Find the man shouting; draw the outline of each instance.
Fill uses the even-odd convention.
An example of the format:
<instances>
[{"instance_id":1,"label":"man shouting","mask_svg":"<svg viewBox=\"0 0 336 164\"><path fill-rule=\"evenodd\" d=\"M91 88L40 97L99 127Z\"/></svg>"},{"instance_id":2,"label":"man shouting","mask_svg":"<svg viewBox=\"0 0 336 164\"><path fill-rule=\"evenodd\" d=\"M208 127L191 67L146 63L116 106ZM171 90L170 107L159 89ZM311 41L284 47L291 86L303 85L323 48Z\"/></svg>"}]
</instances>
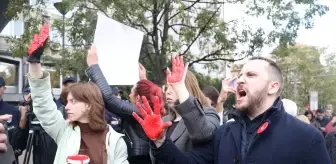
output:
<instances>
[{"instance_id":1,"label":"man shouting","mask_svg":"<svg viewBox=\"0 0 336 164\"><path fill-rule=\"evenodd\" d=\"M160 119L155 119L159 113L153 113L146 108L145 112L140 105L138 107L142 115L142 119L135 115L135 117L142 126L150 139L154 140L151 145L154 156L163 163L168 164L255 164L315 164L319 163L327 164L331 164L322 134L316 129L310 125L299 120L285 112L280 96L283 83L281 70L274 62L266 58L257 57L251 59L245 64L236 80L232 79L225 81L227 94L235 93L236 97L235 110L233 114L233 120L229 121L221 126L210 143L197 147L191 152L184 153L178 150L171 140L165 137L165 128L171 124L169 122L165 123ZM172 64L173 71L167 77L168 83L178 82L184 70L178 68L183 65L180 59L173 59ZM236 85L231 85L232 81L236 81ZM170 81L171 77L174 77L175 81ZM153 131L161 134L157 134L153 135ZM160 137L151 138L151 135Z\"/></svg>"}]
</instances>

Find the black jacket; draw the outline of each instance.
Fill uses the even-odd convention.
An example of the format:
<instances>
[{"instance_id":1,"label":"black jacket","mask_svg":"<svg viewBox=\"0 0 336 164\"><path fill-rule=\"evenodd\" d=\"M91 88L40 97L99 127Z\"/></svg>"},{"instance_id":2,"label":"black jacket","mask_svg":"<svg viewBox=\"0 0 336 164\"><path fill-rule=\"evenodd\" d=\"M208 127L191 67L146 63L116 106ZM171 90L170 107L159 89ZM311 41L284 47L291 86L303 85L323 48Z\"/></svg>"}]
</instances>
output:
<instances>
[{"instance_id":1,"label":"black jacket","mask_svg":"<svg viewBox=\"0 0 336 164\"><path fill-rule=\"evenodd\" d=\"M330 158L332 162L332 164L336 164L336 131L331 131L333 132L328 133L325 138L326 146L329 153Z\"/></svg>"},{"instance_id":2,"label":"black jacket","mask_svg":"<svg viewBox=\"0 0 336 164\"><path fill-rule=\"evenodd\" d=\"M95 64L88 68L86 72L91 81L97 84L101 91L102 92L106 108L108 111L117 115L124 121L122 126L125 130L124 131L126 137L124 138L128 147L128 153L129 157L136 156L149 156L149 140L146 136L140 124L133 118L132 113L135 112L140 114L135 104L129 102L124 100L119 99L118 97L114 96L112 90L104 76L99 66L100 65Z\"/></svg>"},{"instance_id":3,"label":"black jacket","mask_svg":"<svg viewBox=\"0 0 336 164\"><path fill-rule=\"evenodd\" d=\"M18 127L13 130L12 137L10 141L11 144L15 150L25 150L27 145L29 133L29 129L35 129L34 133L33 146L32 155L33 153L33 164L53 164L57 149L57 145L55 141L47 134L41 126L36 126L28 128L29 123L28 119L26 124L27 128L26 129L22 129ZM64 105L57 109L62 113L64 118L65 118ZM23 156L26 154L22 154ZM24 161L19 161L22 162Z\"/></svg>"},{"instance_id":4,"label":"black jacket","mask_svg":"<svg viewBox=\"0 0 336 164\"><path fill-rule=\"evenodd\" d=\"M264 125L268 122L268 126L260 133L256 133L260 126L257 126L249 141L248 140L248 129L245 122L243 114L235 114L234 119L222 125L217 131L212 141L208 144L196 148L191 152L184 153L178 150L171 140L167 139L160 148L156 148L154 152L155 157L166 164L331 164L322 134L315 128L310 125L303 122L285 112L281 100L277 99L271 108L261 115L261 121L259 125Z\"/></svg>"}]
</instances>

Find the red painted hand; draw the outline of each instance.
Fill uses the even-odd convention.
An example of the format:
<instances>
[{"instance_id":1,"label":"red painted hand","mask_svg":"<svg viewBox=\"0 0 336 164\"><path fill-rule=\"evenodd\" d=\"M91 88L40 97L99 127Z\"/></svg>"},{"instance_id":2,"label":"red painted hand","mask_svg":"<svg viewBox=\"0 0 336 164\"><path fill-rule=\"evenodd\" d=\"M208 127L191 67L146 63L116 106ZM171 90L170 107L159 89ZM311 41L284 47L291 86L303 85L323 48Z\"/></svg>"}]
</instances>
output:
<instances>
[{"instance_id":1,"label":"red painted hand","mask_svg":"<svg viewBox=\"0 0 336 164\"><path fill-rule=\"evenodd\" d=\"M187 62L185 66L183 60L183 56L172 56L172 71L171 71L168 69L166 73L167 75L167 82L171 84L184 82L185 77L188 69L188 64Z\"/></svg>"},{"instance_id":2,"label":"red painted hand","mask_svg":"<svg viewBox=\"0 0 336 164\"><path fill-rule=\"evenodd\" d=\"M160 109L161 111L161 105L157 96L153 102L154 106L154 115L151 108L146 98L147 97L142 96L142 101L144 105L145 109L145 111L138 101L136 104L143 118L142 120L134 111L132 114L135 119L139 122L144 130L148 138L154 141L158 139L163 135L165 131L171 124L171 122L164 122L161 118Z\"/></svg>"},{"instance_id":3,"label":"red painted hand","mask_svg":"<svg viewBox=\"0 0 336 164\"><path fill-rule=\"evenodd\" d=\"M28 49L28 56L29 56L27 60L29 62L40 62L40 59L43 54L44 48L49 38L49 30L50 26L48 24L44 24L41 29L39 34L35 34Z\"/></svg>"}]
</instances>

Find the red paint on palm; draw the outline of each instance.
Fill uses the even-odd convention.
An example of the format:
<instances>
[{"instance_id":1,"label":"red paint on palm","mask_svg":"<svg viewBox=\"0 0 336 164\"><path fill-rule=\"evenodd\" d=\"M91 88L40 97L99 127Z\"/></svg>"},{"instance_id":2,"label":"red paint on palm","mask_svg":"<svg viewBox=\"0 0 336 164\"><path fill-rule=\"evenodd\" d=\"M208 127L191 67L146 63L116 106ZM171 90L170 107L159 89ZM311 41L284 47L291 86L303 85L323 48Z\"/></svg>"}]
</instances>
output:
<instances>
[{"instance_id":1,"label":"red paint on palm","mask_svg":"<svg viewBox=\"0 0 336 164\"><path fill-rule=\"evenodd\" d=\"M45 45L45 42L48 40L49 36L49 30L50 26L48 24L44 24L41 28L39 34L35 34L28 49L28 55L30 56L39 48Z\"/></svg>"},{"instance_id":2,"label":"red paint on palm","mask_svg":"<svg viewBox=\"0 0 336 164\"><path fill-rule=\"evenodd\" d=\"M139 110L142 117L141 119L135 112L132 113L133 117L137 120L144 130L148 138L152 140L156 140L160 138L168 127L171 125L171 122L164 122L161 118L160 109L161 111L161 104L158 97L155 97L153 104L154 110L154 114L145 96L142 96L142 101L145 109L143 109L143 108L139 102L136 103L137 107Z\"/></svg>"},{"instance_id":3,"label":"red paint on palm","mask_svg":"<svg viewBox=\"0 0 336 164\"><path fill-rule=\"evenodd\" d=\"M172 68L171 72L167 71L167 82L170 83L177 83L182 81L183 80L186 69L186 68L183 61L183 56L172 56Z\"/></svg>"}]
</instances>

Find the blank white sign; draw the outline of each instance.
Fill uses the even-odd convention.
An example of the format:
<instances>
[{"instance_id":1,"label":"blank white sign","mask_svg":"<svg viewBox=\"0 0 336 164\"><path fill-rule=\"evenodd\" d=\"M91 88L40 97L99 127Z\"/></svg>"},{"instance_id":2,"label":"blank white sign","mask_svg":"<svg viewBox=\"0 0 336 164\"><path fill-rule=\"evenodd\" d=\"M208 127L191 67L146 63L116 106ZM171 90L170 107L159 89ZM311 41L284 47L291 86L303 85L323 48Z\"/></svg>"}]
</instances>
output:
<instances>
[{"instance_id":1,"label":"blank white sign","mask_svg":"<svg viewBox=\"0 0 336 164\"><path fill-rule=\"evenodd\" d=\"M99 59L99 65L105 77L110 85L134 85L139 79L138 64L140 52L144 34L140 31L131 27L125 25L105 16L104 14L98 12L98 19L94 39L94 43L97 48L97 52Z\"/></svg>"}]
</instances>

